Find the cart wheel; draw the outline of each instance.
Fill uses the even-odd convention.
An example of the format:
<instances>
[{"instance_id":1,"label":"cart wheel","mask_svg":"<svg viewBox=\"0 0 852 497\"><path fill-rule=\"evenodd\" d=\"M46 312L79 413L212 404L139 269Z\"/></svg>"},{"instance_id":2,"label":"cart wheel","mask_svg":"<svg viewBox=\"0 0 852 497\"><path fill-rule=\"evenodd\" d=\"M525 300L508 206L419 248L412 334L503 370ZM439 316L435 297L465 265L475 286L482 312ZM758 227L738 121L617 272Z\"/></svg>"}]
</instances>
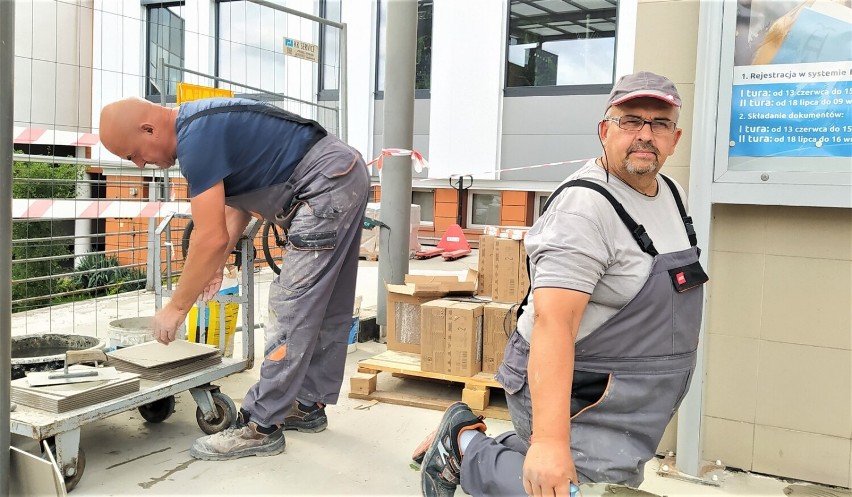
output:
<instances>
[{"instance_id":1,"label":"cart wheel","mask_svg":"<svg viewBox=\"0 0 852 497\"><path fill-rule=\"evenodd\" d=\"M206 421L200 406L196 411L196 419L199 426L204 433L211 435L224 430L232 425L236 419L237 415L237 410L235 405L230 397L220 392L213 392L211 393L216 411L216 417L210 421Z\"/></svg>"},{"instance_id":2,"label":"cart wheel","mask_svg":"<svg viewBox=\"0 0 852 497\"><path fill-rule=\"evenodd\" d=\"M159 423L164 421L170 417L174 412L175 408L175 397L172 395L149 403L138 408L139 412L146 421L152 423Z\"/></svg>"},{"instance_id":3,"label":"cart wheel","mask_svg":"<svg viewBox=\"0 0 852 497\"><path fill-rule=\"evenodd\" d=\"M86 458L85 453L82 447L78 447L78 452L77 457L75 474L71 476L63 475L66 491L70 492L74 489L81 479L85 469L86 463ZM55 445L51 442L49 442L49 447L55 459L56 457L56 452ZM44 460L49 458L45 455L43 455ZM59 472L62 472L61 468Z\"/></svg>"}]
</instances>

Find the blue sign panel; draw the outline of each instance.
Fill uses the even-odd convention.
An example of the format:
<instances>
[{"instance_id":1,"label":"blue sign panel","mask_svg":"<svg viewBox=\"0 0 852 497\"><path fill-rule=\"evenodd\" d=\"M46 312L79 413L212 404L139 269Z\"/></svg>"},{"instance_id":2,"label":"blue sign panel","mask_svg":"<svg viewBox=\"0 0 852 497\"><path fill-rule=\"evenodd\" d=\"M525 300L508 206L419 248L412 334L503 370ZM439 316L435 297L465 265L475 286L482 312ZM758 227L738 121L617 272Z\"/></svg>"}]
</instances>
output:
<instances>
[{"instance_id":1,"label":"blue sign panel","mask_svg":"<svg viewBox=\"0 0 852 497\"><path fill-rule=\"evenodd\" d=\"M852 81L840 79L836 81L756 84L737 84L733 85L729 156L771 157L776 156L801 157L852 157ZM789 79L806 79L806 74L793 74ZM747 74L743 74L740 83L749 78ZM776 81L782 78L769 78Z\"/></svg>"}]
</instances>

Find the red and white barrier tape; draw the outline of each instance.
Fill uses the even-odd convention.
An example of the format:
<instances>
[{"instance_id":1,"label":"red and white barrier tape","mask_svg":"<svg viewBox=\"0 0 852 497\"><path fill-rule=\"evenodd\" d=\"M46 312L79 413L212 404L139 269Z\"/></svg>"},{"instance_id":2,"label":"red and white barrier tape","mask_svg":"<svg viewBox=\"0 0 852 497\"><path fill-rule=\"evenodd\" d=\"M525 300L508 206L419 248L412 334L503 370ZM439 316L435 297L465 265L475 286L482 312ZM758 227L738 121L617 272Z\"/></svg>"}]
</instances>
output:
<instances>
[{"instance_id":1,"label":"red and white barrier tape","mask_svg":"<svg viewBox=\"0 0 852 497\"><path fill-rule=\"evenodd\" d=\"M108 218L161 218L173 212L181 214L189 214L191 209L191 202L167 202L145 201L111 200L37 199L13 199L12 212L13 219L85 219Z\"/></svg>"},{"instance_id":2,"label":"red and white barrier tape","mask_svg":"<svg viewBox=\"0 0 852 497\"><path fill-rule=\"evenodd\" d=\"M380 173L383 166L383 158L389 156L411 156L413 165L416 172L420 172L425 168L429 168L428 163L419 152L413 150L399 149L383 149L381 154L370 162L366 164L368 167L376 163ZM468 172L456 174L453 176L464 175L477 175L498 173L525 170L569 164L586 163L593 158L580 159L552 162L511 168L472 172ZM417 180L425 180L422 177Z\"/></svg>"},{"instance_id":3,"label":"red and white barrier tape","mask_svg":"<svg viewBox=\"0 0 852 497\"><path fill-rule=\"evenodd\" d=\"M376 163L380 174L383 166L383 158L390 156L411 156L413 166L415 171L419 173L425 168L429 167L427 162L420 153L414 150L400 149L393 148L391 149L383 149L381 154L370 162L366 164L368 167Z\"/></svg>"},{"instance_id":4,"label":"red and white barrier tape","mask_svg":"<svg viewBox=\"0 0 852 497\"><path fill-rule=\"evenodd\" d=\"M108 218L160 218L170 213L189 214L191 210L191 202L161 202L118 200L29 199L13 199L12 219L85 219ZM411 156L413 168L418 172L429 167L427 162L418 151L404 149L384 149L379 157L369 162L367 167L375 163L381 172L382 158L390 156ZM578 159L496 170L464 173L474 175L533 169L567 164L584 163L591 159ZM425 178L419 178L415 181L425 181Z\"/></svg>"}]
</instances>

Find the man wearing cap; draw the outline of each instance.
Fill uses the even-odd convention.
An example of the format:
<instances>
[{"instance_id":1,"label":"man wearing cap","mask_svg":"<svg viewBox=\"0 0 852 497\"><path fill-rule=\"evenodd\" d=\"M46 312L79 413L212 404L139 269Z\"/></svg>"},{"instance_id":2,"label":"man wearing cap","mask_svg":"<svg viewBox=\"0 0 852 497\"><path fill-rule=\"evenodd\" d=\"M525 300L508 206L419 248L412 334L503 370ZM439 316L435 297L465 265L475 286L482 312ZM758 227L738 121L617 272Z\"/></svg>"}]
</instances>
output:
<instances>
[{"instance_id":1,"label":"man wearing cap","mask_svg":"<svg viewBox=\"0 0 852 497\"><path fill-rule=\"evenodd\" d=\"M702 284L708 280L699 263L694 228L685 211L682 188L659 172L683 133L677 125L681 100L671 80L646 71L622 77L613 88L597 132L604 152L567 179L549 198L544 211L525 239L531 278L531 292L520 306L518 326L510 338L497 379L505 389L515 431L493 438L484 435L485 425L463 402L448 408L437 430L415 451L414 458L422 458L422 489L425 496L451 496L459 483L469 495L510 495L559 496L573 494L578 483L603 482L638 486L643 480L644 463L653 457L665 429L687 391L694 368L703 301Z\"/></svg>"}]
</instances>

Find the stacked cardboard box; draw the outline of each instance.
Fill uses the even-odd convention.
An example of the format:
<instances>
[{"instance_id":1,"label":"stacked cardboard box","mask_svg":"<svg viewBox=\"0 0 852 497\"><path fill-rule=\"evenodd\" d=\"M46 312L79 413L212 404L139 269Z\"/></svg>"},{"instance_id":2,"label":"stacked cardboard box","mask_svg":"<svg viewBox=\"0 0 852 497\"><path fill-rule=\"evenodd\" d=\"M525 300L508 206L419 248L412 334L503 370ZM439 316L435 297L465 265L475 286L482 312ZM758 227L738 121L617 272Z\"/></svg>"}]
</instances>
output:
<instances>
[{"instance_id":1,"label":"stacked cardboard box","mask_svg":"<svg viewBox=\"0 0 852 497\"><path fill-rule=\"evenodd\" d=\"M448 295L470 296L474 294L477 283L477 272L469 269L463 276L440 274L410 274L405 276L405 285L387 285L387 340L388 350L415 353L421 353L421 305Z\"/></svg>"},{"instance_id":2,"label":"stacked cardboard box","mask_svg":"<svg viewBox=\"0 0 852 497\"><path fill-rule=\"evenodd\" d=\"M491 297L496 302L516 303L522 301L526 295L530 284L527 263L527 257L523 240L491 235L482 235L479 242L479 278L478 295Z\"/></svg>"},{"instance_id":3,"label":"stacked cardboard box","mask_svg":"<svg viewBox=\"0 0 852 497\"><path fill-rule=\"evenodd\" d=\"M421 361L421 370L449 374L457 376L473 376L482 370L482 354L483 304L442 299L425 303L421 307L422 312Z\"/></svg>"},{"instance_id":4,"label":"stacked cardboard box","mask_svg":"<svg viewBox=\"0 0 852 497\"><path fill-rule=\"evenodd\" d=\"M491 302L484 305L483 316L483 348L482 371L488 373L496 373L503 360L504 352L509 336L515 328L517 319L516 318L517 304Z\"/></svg>"}]
</instances>

